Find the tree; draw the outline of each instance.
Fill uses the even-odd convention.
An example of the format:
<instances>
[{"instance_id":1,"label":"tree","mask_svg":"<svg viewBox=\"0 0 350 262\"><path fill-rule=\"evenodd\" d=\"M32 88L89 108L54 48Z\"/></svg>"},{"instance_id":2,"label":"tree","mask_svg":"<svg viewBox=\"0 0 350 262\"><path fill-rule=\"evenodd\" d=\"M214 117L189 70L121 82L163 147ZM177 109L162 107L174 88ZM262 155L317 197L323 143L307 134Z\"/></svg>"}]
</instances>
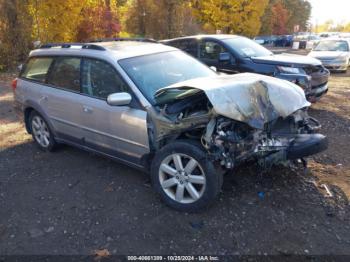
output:
<instances>
[{"instance_id":1,"label":"tree","mask_svg":"<svg viewBox=\"0 0 350 262\"><path fill-rule=\"evenodd\" d=\"M34 24L33 29L34 35L36 39L42 42L64 42L73 41L75 37L75 31L78 24L79 24L83 17L81 17L81 11L83 7L86 3L86 1L65 0L66 1L56 0L30 0L30 6L29 8L30 12L34 18Z\"/></svg>"},{"instance_id":2,"label":"tree","mask_svg":"<svg viewBox=\"0 0 350 262\"><path fill-rule=\"evenodd\" d=\"M18 61L24 61L31 47L31 29L32 19L28 11L28 0L14 0L10 1L4 0L0 0L0 66L0 70L10 69L17 65Z\"/></svg>"},{"instance_id":3,"label":"tree","mask_svg":"<svg viewBox=\"0 0 350 262\"><path fill-rule=\"evenodd\" d=\"M118 10L117 1L106 0L102 3L94 2L90 3L90 5L86 5L81 11L81 15L83 18L77 26L76 33L76 41L88 41L94 39L117 37L120 31L121 31L121 27L118 15Z\"/></svg>"},{"instance_id":4,"label":"tree","mask_svg":"<svg viewBox=\"0 0 350 262\"><path fill-rule=\"evenodd\" d=\"M127 31L135 35L143 37L149 37L157 39L170 38L185 34L195 27L195 23L192 19L192 13L188 11L190 10L189 0L132 0L127 3L128 7L128 12L126 13L125 24Z\"/></svg>"},{"instance_id":5,"label":"tree","mask_svg":"<svg viewBox=\"0 0 350 262\"><path fill-rule=\"evenodd\" d=\"M285 27L284 34L290 34L294 32L294 26L299 25L300 31L306 31L309 26L308 22L311 14L311 6L309 2L305 0L269 0L269 3L265 13L262 17L262 26L260 32L260 34L264 35L273 34L273 28L276 27L276 21L278 22L281 17L283 18L283 27ZM273 9L277 6L284 13L274 12L273 14ZM285 15L285 10L289 13L286 22L284 17Z\"/></svg>"},{"instance_id":6,"label":"tree","mask_svg":"<svg viewBox=\"0 0 350 262\"><path fill-rule=\"evenodd\" d=\"M301 31L305 31L307 30L309 26L308 22L311 14L311 10L312 8L310 2L306 0L283 0L284 7L288 10L289 13L289 17L287 23L287 29L289 33L292 33L295 25L299 25Z\"/></svg>"},{"instance_id":7,"label":"tree","mask_svg":"<svg viewBox=\"0 0 350 262\"><path fill-rule=\"evenodd\" d=\"M244 35L251 37L256 35L259 31L261 26L261 17L263 14L268 3L268 0L237 0L233 1L229 0L193 0L192 3L194 13L201 23L202 22L209 31L214 32L220 30L225 33L234 33Z\"/></svg>"},{"instance_id":8,"label":"tree","mask_svg":"<svg viewBox=\"0 0 350 262\"><path fill-rule=\"evenodd\" d=\"M279 35L286 34L288 30L287 29L287 24L289 16L288 14L288 10L283 6L281 2L277 2L276 4L272 6L272 18L273 16L272 23L272 34Z\"/></svg>"}]
</instances>

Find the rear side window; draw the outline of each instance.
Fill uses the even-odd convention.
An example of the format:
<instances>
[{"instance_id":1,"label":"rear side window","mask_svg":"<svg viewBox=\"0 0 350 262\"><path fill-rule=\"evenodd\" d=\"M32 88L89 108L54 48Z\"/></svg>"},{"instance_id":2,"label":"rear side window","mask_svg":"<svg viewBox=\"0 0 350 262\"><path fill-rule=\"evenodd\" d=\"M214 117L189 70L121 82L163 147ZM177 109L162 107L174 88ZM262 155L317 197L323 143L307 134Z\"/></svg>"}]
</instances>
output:
<instances>
[{"instance_id":1,"label":"rear side window","mask_svg":"<svg viewBox=\"0 0 350 262\"><path fill-rule=\"evenodd\" d=\"M113 66L112 66L106 62L94 59L83 59L82 78L82 93L95 97L105 99L109 95L113 93L124 92L128 92L127 87L124 82L119 76Z\"/></svg>"},{"instance_id":2,"label":"rear side window","mask_svg":"<svg viewBox=\"0 0 350 262\"><path fill-rule=\"evenodd\" d=\"M32 80L44 83L51 64L53 60L53 58L38 57L32 57L28 62L25 67L23 73L22 71L21 77Z\"/></svg>"},{"instance_id":3,"label":"rear side window","mask_svg":"<svg viewBox=\"0 0 350 262\"><path fill-rule=\"evenodd\" d=\"M191 55L191 56L196 57L198 56L197 51L197 40L195 39L188 39L184 40L180 40L170 43L171 45L184 51Z\"/></svg>"},{"instance_id":4,"label":"rear side window","mask_svg":"<svg viewBox=\"0 0 350 262\"><path fill-rule=\"evenodd\" d=\"M80 58L60 57L61 58L56 58L52 69L49 75L48 83L55 86L77 92L80 92Z\"/></svg>"}]
</instances>

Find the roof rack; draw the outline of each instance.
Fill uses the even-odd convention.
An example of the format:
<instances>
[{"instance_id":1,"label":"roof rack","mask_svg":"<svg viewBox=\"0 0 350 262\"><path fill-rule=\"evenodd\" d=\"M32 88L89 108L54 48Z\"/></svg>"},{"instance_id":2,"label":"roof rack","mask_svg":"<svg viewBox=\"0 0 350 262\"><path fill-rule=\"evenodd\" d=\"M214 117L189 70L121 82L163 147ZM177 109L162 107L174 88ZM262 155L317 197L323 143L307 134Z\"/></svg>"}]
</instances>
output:
<instances>
[{"instance_id":1,"label":"roof rack","mask_svg":"<svg viewBox=\"0 0 350 262\"><path fill-rule=\"evenodd\" d=\"M103 51L107 50L103 47L98 45L83 43L50 43L42 45L38 48L42 49L46 49L56 47L66 48L70 48L74 46L81 46L82 49L87 49Z\"/></svg>"},{"instance_id":2,"label":"roof rack","mask_svg":"<svg viewBox=\"0 0 350 262\"><path fill-rule=\"evenodd\" d=\"M92 43L99 42L103 42L120 41L129 41L144 42L153 43L157 43L159 42L153 39L145 38L101 38L103 39L98 39L90 41L88 41Z\"/></svg>"}]
</instances>

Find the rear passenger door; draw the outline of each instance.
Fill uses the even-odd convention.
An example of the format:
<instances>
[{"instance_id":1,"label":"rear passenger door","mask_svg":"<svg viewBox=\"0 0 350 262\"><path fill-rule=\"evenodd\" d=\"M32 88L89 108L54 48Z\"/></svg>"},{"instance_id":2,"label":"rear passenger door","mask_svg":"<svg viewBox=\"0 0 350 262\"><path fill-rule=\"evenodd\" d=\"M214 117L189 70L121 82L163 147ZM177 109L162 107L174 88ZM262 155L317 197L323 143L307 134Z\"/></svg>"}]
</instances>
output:
<instances>
[{"instance_id":1,"label":"rear passenger door","mask_svg":"<svg viewBox=\"0 0 350 262\"><path fill-rule=\"evenodd\" d=\"M15 93L16 101L20 101L23 105L24 104L35 107L37 111L42 114L44 118L48 118L47 114L43 108L40 108L40 104L43 98L42 92L43 86L46 82L48 72L51 65L54 59L49 57L31 57L26 64L22 72L18 81L17 88ZM47 119L51 124L50 119Z\"/></svg>"},{"instance_id":2,"label":"rear passenger door","mask_svg":"<svg viewBox=\"0 0 350 262\"><path fill-rule=\"evenodd\" d=\"M135 97L134 97L129 105L125 106L112 106L107 103L107 97L111 94L121 92L127 92L133 96L129 88L112 65L105 61L87 58L83 58L82 69L82 105L84 114L82 127L83 127L86 145L89 147L129 162L139 164L141 156L149 152L149 146L146 117L147 115L146 111L142 109Z\"/></svg>"},{"instance_id":3,"label":"rear passenger door","mask_svg":"<svg viewBox=\"0 0 350 262\"><path fill-rule=\"evenodd\" d=\"M83 136L81 127L82 121L82 116L80 88L80 69L81 59L78 57L56 57L50 69L47 79L47 85L43 86L42 91L42 97L40 102L45 111L48 115L58 136L76 143L81 143L83 140Z\"/></svg>"}]
</instances>

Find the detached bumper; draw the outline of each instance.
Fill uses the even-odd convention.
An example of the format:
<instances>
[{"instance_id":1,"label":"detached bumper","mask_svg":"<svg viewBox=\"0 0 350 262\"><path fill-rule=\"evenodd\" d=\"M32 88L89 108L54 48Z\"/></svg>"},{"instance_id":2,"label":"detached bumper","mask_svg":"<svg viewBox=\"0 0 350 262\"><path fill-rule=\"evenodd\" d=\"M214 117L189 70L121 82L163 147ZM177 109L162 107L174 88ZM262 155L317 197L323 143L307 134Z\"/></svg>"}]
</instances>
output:
<instances>
[{"instance_id":1,"label":"detached bumper","mask_svg":"<svg viewBox=\"0 0 350 262\"><path fill-rule=\"evenodd\" d=\"M293 160L300 159L322 152L328 148L328 142L327 138L323 135L319 134L299 134L290 138L290 144L284 147L278 149L276 146L275 152L264 157L259 159L258 162L263 168L270 167L274 165L282 163L289 160Z\"/></svg>"},{"instance_id":2,"label":"detached bumper","mask_svg":"<svg viewBox=\"0 0 350 262\"><path fill-rule=\"evenodd\" d=\"M328 148L328 140L324 135L318 134L300 134L295 137L295 138L287 150L287 159L292 160L303 158L312 155L316 154L325 150Z\"/></svg>"}]
</instances>

